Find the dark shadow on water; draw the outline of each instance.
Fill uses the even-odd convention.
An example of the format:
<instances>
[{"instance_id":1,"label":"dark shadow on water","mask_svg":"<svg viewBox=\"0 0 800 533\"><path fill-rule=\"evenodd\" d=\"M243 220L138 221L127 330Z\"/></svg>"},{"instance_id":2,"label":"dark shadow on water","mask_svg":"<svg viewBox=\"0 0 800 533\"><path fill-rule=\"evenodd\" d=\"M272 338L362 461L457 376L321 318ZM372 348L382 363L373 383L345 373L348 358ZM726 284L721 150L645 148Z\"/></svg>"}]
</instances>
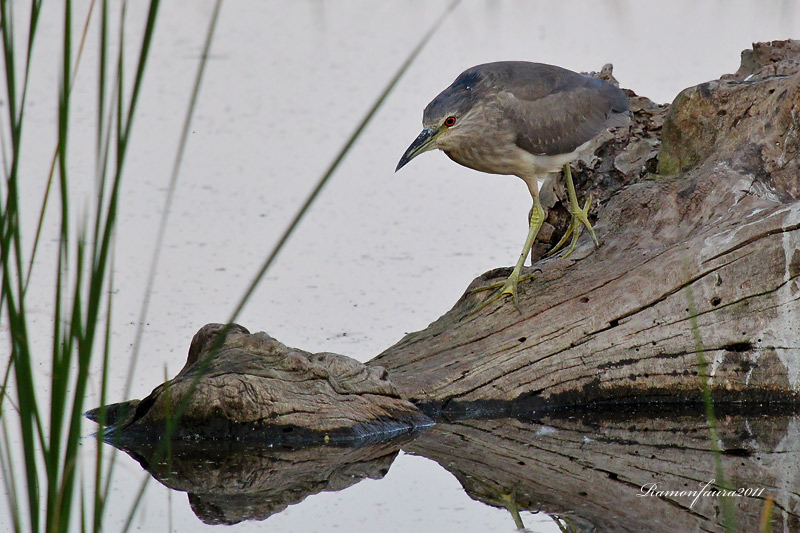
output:
<instances>
[{"instance_id":1,"label":"dark shadow on water","mask_svg":"<svg viewBox=\"0 0 800 533\"><path fill-rule=\"evenodd\" d=\"M702 407L633 409L620 407L615 409L571 411L501 418L467 418L443 420L425 431L388 441L353 447L327 445L296 449L255 445L174 443L171 461L148 462L156 447L126 445L126 451L166 487L188 493L193 511L206 523L230 524L245 520L263 520L314 493L343 490L365 478L382 479L399 450L432 459L456 477L472 499L510 511L509 524L521 526L518 511L547 512L564 531L723 531L720 497L714 493L714 457ZM717 407L718 427L724 470L731 486L749 494L733 497L740 531L759 531L762 511L768 497L773 498L772 531L800 531L800 419L795 414L764 408L748 412Z\"/></svg>"}]
</instances>

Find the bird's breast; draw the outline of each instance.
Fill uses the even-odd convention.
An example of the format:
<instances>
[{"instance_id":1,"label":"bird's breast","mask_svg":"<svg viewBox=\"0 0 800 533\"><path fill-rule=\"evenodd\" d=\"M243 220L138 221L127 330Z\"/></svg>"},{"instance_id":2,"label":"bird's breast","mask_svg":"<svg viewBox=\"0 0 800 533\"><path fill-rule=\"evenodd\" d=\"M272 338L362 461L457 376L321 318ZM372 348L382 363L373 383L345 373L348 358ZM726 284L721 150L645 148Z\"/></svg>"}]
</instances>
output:
<instances>
[{"instance_id":1,"label":"bird's breast","mask_svg":"<svg viewBox=\"0 0 800 533\"><path fill-rule=\"evenodd\" d=\"M519 154L515 154L514 145L509 143L501 144L486 142L464 144L444 151L454 161L469 168L483 172L495 174L515 174L520 163Z\"/></svg>"},{"instance_id":2,"label":"bird's breast","mask_svg":"<svg viewBox=\"0 0 800 533\"><path fill-rule=\"evenodd\" d=\"M455 148L445 150L446 154L454 161L469 168L483 172L494 174L515 175L527 180L537 176L560 170L561 165L575 158L572 154L560 156L538 156L530 153L520 148L513 142L493 143L488 141L482 143L464 144Z\"/></svg>"}]
</instances>

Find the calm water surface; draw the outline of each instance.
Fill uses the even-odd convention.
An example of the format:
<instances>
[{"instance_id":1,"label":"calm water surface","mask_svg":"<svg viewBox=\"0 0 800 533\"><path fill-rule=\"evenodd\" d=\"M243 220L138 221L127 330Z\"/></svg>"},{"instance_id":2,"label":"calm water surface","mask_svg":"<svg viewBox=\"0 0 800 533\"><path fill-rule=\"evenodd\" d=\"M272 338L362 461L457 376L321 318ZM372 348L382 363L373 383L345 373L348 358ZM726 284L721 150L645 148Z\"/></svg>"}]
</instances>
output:
<instances>
[{"instance_id":1,"label":"calm water surface","mask_svg":"<svg viewBox=\"0 0 800 533\"><path fill-rule=\"evenodd\" d=\"M524 238L530 199L524 185L515 177L483 175L453 164L442 153L426 154L396 176L393 171L400 156L419 131L423 106L465 68L486 61L513 59L555 63L574 70L597 70L610 61L621 85L658 102L669 102L681 89L738 69L740 51L754 42L800 36L800 9L785 1L561 2L465 1L447 18L383 106L332 179L237 321L254 331L263 330L287 344L311 351L335 351L366 361L408 333L422 328L447 310L474 277L494 267L513 264ZM177 142L212 2L197 0L164 2L127 166L117 236L112 354L109 402L141 397L182 367L191 337L204 323L226 321L255 272L298 207L381 91L448 1L237 1L224 4L177 190L130 391L124 392L150 258ZM243 522L231 530L310 531L513 531L516 527L509 511L474 500L462 487L462 480L418 449L400 452L383 480L366 479L342 491L316 493L264 521ZM29 203L28 235L32 236L41 190L55 142L54 107L61 21L55 5L45 6L32 81L26 137L23 202ZM72 177L90 191L93 173L94 68L97 43L93 31L88 42L81 80L75 88L74 126L70 149ZM220 531L198 520L182 494L150 481L133 524L140 531ZM49 347L52 271L57 219L50 217L29 304L44 360ZM116 531L127 517L131 495L147 475L137 462L120 453L108 508L107 531ZM531 531L559 531L550 517L523 511L522 520ZM131 35L140 27L145 13L131 4ZM86 407L99 403L95 382ZM83 453L93 458L94 444L87 438Z\"/></svg>"}]
</instances>

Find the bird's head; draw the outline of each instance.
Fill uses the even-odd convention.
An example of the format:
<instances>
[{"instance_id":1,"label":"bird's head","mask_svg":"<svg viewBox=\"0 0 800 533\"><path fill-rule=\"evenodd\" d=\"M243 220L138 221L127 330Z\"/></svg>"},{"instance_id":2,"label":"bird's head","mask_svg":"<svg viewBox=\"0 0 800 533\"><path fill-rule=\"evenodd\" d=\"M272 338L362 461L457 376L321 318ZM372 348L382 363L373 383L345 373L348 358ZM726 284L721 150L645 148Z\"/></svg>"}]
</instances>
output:
<instances>
[{"instance_id":1,"label":"bird's head","mask_svg":"<svg viewBox=\"0 0 800 533\"><path fill-rule=\"evenodd\" d=\"M481 75L470 68L461 74L453 83L429 103L423 113L423 130L402 156L396 168L396 172L417 156L429 150L438 149L446 151L457 148L464 139L475 139L474 133L478 126L476 119L476 105L480 100L481 83L482 79Z\"/></svg>"}]
</instances>

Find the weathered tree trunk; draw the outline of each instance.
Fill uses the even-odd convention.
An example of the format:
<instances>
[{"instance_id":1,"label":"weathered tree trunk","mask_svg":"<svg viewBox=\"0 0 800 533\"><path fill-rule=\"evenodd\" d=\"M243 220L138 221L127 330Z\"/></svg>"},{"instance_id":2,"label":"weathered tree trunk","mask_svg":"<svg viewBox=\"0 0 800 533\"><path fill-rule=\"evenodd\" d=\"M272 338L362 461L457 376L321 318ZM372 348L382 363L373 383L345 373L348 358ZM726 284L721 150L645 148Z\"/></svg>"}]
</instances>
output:
<instances>
[{"instance_id":1,"label":"weathered tree trunk","mask_svg":"<svg viewBox=\"0 0 800 533\"><path fill-rule=\"evenodd\" d=\"M263 333L252 334L240 325L208 324L193 337L186 364L176 377L155 388L148 397L94 409L86 414L89 418L112 427L106 437L114 443L130 441L156 441L165 435L175 438L265 442L332 441L367 440L378 434L383 438L431 424L431 420L406 400L402 399L382 368L368 367L353 359L333 353L313 354L286 346Z\"/></svg>"},{"instance_id":2,"label":"weathered tree trunk","mask_svg":"<svg viewBox=\"0 0 800 533\"><path fill-rule=\"evenodd\" d=\"M683 91L668 109L631 94L633 117L631 128L602 141L593 158L575 173L578 186L598 199L596 231L603 244L597 249L586 238L568 259L544 259L534 262L535 279L520 284L520 311L510 301L499 301L470 314L491 292L466 293L453 309L423 331L411 334L365 365L336 354L311 354L284 346L264 334L251 335L238 325L223 343L216 326L207 326L197 335L182 373L141 401L109 407L114 422L131 434L159 435L178 411L183 415L177 435L228 438L360 438L374 431L403 431L431 423L416 407L449 410L507 406L509 401L531 408L604 402L699 401L702 360L708 363L709 384L716 399L740 402L796 402L800 388L800 158L800 41L784 41L758 45L744 53L739 72ZM551 194L549 224L563 225L565 213ZM505 277L509 270L499 268L474 281L473 288Z\"/></svg>"}]
</instances>

